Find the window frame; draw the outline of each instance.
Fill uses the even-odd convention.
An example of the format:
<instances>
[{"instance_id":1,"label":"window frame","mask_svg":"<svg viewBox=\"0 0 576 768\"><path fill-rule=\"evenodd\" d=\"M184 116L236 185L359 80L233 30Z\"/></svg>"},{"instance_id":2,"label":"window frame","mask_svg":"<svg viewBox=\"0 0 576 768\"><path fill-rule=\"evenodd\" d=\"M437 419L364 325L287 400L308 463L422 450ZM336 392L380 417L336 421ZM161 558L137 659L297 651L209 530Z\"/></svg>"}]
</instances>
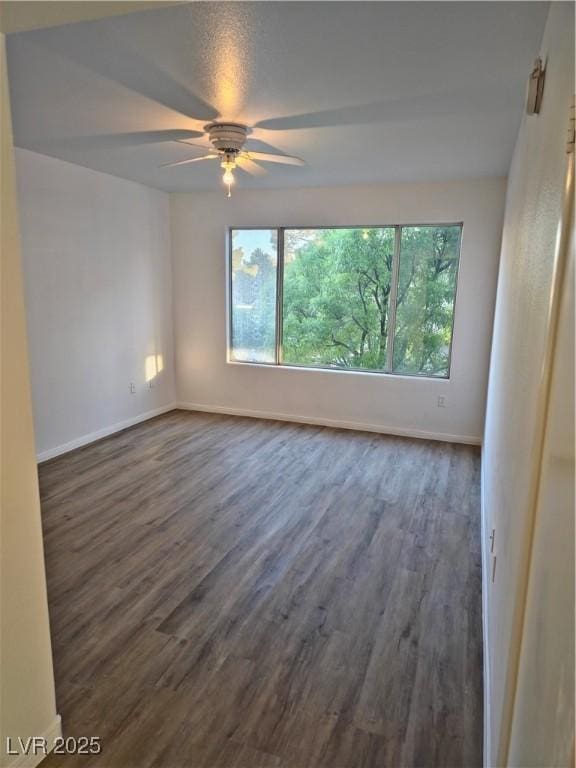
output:
<instances>
[{"instance_id":1,"label":"window frame","mask_svg":"<svg viewBox=\"0 0 576 768\"><path fill-rule=\"evenodd\" d=\"M280 369L315 370L342 373L352 373L371 374L423 380L446 381L451 379L453 345L460 273L460 265L464 227L464 221L451 222L409 223L357 225L297 225L269 226L229 225L226 230L226 305L227 317L226 362L231 365L242 365ZM385 369L376 369L290 363L284 363L282 357L283 300L284 252L285 230L383 229L394 229L394 245L389 303L388 328ZM447 372L446 376L393 371L394 340L396 328L397 295L400 264L402 229L413 227L459 227L460 231L458 258L456 269L450 345L448 353ZM277 257L275 323L275 358L273 362L234 360L233 355L233 323L232 300L233 294L232 231L268 231L275 230L277 234Z\"/></svg>"}]
</instances>

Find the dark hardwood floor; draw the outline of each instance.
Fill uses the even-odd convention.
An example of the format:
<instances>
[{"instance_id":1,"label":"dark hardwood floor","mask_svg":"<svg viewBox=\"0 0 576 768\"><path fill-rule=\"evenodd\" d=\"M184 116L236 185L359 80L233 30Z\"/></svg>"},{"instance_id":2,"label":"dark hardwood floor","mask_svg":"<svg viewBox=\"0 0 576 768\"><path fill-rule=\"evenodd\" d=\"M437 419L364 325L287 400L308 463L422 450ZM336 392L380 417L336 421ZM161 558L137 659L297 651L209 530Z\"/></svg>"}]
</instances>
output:
<instances>
[{"instance_id":1,"label":"dark hardwood floor","mask_svg":"<svg viewBox=\"0 0 576 768\"><path fill-rule=\"evenodd\" d=\"M481 581L479 539L479 450L472 447L277 422L174 411L39 466L58 705L66 735L99 735L103 750L98 757L49 757L44 765L120 768L298 768L322 766L333 768L470 768L481 765L482 713Z\"/></svg>"}]
</instances>

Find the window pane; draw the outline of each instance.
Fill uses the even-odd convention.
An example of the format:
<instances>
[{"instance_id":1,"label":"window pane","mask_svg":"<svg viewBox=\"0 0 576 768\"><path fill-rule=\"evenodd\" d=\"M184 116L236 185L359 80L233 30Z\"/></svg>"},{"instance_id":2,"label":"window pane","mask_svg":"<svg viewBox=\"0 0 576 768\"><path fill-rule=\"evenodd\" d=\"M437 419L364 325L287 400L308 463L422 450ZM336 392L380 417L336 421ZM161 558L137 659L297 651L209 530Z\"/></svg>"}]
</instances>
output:
<instances>
[{"instance_id":1,"label":"window pane","mask_svg":"<svg viewBox=\"0 0 576 768\"><path fill-rule=\"evenodd\" d=\"M275 363L276 278L278 258L276 229L232 230L232 259L231 270L232 274L231 299L232 324L231 331L232 339L231 360L239 361Z\"/></svg>"},{"instance_id":2,"label":"window pane","mask_svg":"<svg viewBox=\"0 0 576 768\"><path fill-rule=\"evenodd\" d=\"M283 328L282 337L283 363L383 370L386 366L388 307L394 246L394 228L357 229L285 229L283 300Z\"/></svg>"},{"instance_id":3,"label":"window pane","mask_svg":"<svg viewBox=\"0 0 576 768\"><path fill-rule=\"evenodd\" d=\"M448 377L454 305L460 244L461 226L411 226L402 228L401 235L400 260L394 345L394 372L444 377Z\"/></svg>"}]
</instances>

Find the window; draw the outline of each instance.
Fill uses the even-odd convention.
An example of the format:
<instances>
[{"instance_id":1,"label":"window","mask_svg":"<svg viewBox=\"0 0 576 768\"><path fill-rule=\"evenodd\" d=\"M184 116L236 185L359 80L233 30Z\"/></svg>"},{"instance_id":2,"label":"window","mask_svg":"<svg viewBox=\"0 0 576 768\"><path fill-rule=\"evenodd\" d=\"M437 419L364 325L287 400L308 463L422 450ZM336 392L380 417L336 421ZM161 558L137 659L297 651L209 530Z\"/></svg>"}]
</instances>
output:
<instances>
[{"instance_id":1,"label":"window","mask_svg":"<svg viewBox=\"0 0 576 768\"><path fill-rule=\"evenodd\" d=\"M230 240L230 357L231 361L339 369L363 370L433 377L448 377L461 235L461 224L441 225L329 228L232 229Z\"/></svg>"},{"instance_id":2,"label":"window","mask_svg":"<svg viewBox=\"0 0 576 768\"><path fill-rule=\"evenodd\" d=\"M278 232L274 229L260 229L256 230L233 230L231 236L232 311L231 340L232 360L242 361L274 363L276 359L276 315L277 293Z\"/></svg>"}]
</instances>

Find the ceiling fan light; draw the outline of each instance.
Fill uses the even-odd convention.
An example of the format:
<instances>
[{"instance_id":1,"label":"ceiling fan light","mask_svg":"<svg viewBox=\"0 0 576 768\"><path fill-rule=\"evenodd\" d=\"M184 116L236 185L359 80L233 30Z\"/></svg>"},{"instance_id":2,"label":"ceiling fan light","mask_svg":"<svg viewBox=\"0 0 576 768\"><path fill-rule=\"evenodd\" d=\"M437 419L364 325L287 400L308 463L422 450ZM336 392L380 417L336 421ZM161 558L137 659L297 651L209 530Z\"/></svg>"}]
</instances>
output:
<instances>
[{"instance_id":1,"label":"ceiling fan light","mask_svg":"<svg viewBox=\"0 0 576 768\"><path fill-rule=\"evenodd\" d=\"M228 189L227 197L231 197L231 186L235 181L233 173L233 169L236 168L236 163L233 157L230 159L226 158L221 162L221 167L224 169L223 180Z\"/></svg>"}]
</instances>

